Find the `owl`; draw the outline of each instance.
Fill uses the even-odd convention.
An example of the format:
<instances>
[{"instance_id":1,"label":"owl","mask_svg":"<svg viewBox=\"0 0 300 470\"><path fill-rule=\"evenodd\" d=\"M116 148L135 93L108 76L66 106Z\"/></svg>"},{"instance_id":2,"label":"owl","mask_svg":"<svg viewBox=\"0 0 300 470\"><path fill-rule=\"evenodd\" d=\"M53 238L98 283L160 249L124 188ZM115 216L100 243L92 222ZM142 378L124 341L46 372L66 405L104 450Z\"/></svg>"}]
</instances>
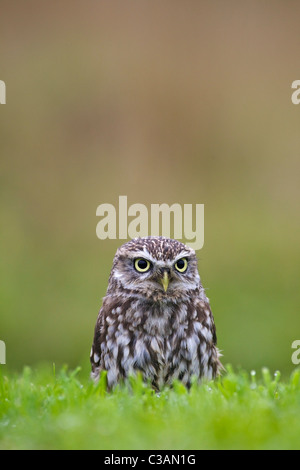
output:
<instances>
[{"instance_id":1,"label":"owl","mask_svg":"<svg viewBox=\"0 0 300 470\"><path fill-rule=\"evenodd\" d=\"M194 250L178 241L164 237L146 237L132 239L118 249L114 258L106 295L99 313L96 324L90 358L92 367L92 378L97 380L102 370L107 371L107 384L109 389L139 371L145 381L151 383L155 390L159 390L165 385L171 385L174 380L182 381L185 386L190 387L192 377L211 379L216 377L221 371L220 353L216 346L216 329L209 302L201 282L197 267L197 260Z\"/></svg>"}]
</instances>

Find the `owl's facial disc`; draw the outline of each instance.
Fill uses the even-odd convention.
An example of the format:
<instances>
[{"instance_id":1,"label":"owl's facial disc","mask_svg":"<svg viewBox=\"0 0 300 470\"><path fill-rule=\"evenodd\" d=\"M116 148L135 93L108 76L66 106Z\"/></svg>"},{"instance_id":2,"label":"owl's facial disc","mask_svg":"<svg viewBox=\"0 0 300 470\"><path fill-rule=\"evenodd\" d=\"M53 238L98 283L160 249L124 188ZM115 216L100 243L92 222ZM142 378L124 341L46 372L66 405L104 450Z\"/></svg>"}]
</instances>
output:
<instances>
[{"instance_id":1,"label":"owl's facial disc","mask_svg":"<svg viewBox=\"0 0 300 470\"><path fill-rule=\"evenodd\" d=\"M160 285L165 294L169 294L169 291L174 292L174 288L177 289L179 285L182 285L183 280L182 278L188 269L189 261L189 256L175 258L175 260L159 260L155 259L148 253L141 253L141 257L138 252L135 257L129 258L130 262L143 285L149 288L156 288ZM136 277L135 284L137 281Z\"/></svg>"},{"instance_id":2,"label":"owl's facial disc","mask_svg":"<svg viewBox=\"0 0 300 470\"><path fill-rule=\"evenodd\" d=\"M150 242L154 240L149 239L149 247L144 240L140 245L136 246L136 241L132 247L133 241L123 245L116 254L114 262L114 267L112 271L112 276L120 287L137 295L147 298L169 300L176 299L199 286L200 280L197 268L197 263L195 253L180 243L177 248L176 242L171 240L159 239L157 243L152 246Z\"/></svg>"}]
</instances>

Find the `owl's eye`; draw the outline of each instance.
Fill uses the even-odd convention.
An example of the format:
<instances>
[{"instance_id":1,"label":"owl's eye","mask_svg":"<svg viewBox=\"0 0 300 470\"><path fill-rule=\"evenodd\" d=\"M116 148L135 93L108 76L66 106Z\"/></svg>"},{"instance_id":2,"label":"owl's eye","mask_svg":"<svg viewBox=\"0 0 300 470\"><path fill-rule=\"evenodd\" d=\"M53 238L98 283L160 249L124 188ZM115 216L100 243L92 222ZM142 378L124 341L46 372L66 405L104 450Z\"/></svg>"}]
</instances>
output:
<instances>
[{"instance_id":1,"label":"owl's eye","mask_svg":"<svg viewBox=\"0 0 300 470\"><path fill-rule=\"evenodd\" d=\"M147 260L143 258L139 258L135 260L134 265L135 269L139 272L144 273L148 271L151 267L151 263Z\"/></svg>"},{"instance_id":2,"label":"owl's eye","mask_svg":"<svg viewBox=\"0 0 300 470\"><path fill-rule=\"evenodd\" d=\"M179 259L175 264L175 268L178 272L183 273L187 270L188 263L186 258L181 258L183 259Z\"/></svg>"}]
</instances>

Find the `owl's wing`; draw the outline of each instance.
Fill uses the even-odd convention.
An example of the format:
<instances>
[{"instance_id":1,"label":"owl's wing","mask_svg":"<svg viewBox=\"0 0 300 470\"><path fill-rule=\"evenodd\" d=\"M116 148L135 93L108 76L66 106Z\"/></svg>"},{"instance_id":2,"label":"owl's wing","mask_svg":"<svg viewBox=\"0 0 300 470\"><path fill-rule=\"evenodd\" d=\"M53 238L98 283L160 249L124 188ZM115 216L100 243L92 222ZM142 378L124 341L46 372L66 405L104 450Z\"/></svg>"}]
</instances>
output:
<instances>
[{"instance_id":1,"label":"owl's wing","mask_svg":"<svg viewBox=\"0 0 300 470\"><path fill-rule=\"evenodd\" d=\"M216 329L213 314L210 306L209 299L206 297L204 301L203 298L199 299L196 300L195 304L197 316L197 321L201 323L201 325L209 331L211 332L212 338L212 342L215 346L217 344L217 340Z\"/></svg>"},{"instance_id":2,"label":"owl's wing","mask_svg":"<svg viewBox=\"0 0 300 470\"><path fill-rule=\"evenodd\" d=\"M104 318L104 312L105 306L103 305L100 310L98 316L97 321L95 326L94 337L90 355L90 360L92 368L92 374L91 374L93 379L98 379L101 371L100 363L101 355L101 334L103 330Z\"/></svg>"},{"instance_id":3,"label":"owl's wing","mask_svg":"<svg viewBox=\"0 0 300 470\"><path fill-rule=\"evenodd\" d=\"M93 379L97 380L103 368L103 357L107 351L106 345L109 332L109 327L112 322L113 324L116 317L116 311L118 311L118 306L120 305L120 301L112 296L108 294L103 300L103 304L99 312L97 320L95 327L93 343L90 356L90 360L92 367L92 373L91 375ZM126 309L128 307L126 302L121 305Z\"/></svg>"},{"instance_id":4,"label":"owl's wing","mask_svg":"<svg viewBox=\"0 0 300 470\"><path fill-rule=\"evenodd\" d=\"M202 325L198 332L199 337L201 342L206 344L206 355L205 353L206 358L207 366L211 371L214 378L224 369L220 361L221 354L217 346L217 340L216 329L214 319L209 302L209 300L206 296L206 298L197 299L196 303L196 307L197 321Z\"/></svg>"}]
</instances>

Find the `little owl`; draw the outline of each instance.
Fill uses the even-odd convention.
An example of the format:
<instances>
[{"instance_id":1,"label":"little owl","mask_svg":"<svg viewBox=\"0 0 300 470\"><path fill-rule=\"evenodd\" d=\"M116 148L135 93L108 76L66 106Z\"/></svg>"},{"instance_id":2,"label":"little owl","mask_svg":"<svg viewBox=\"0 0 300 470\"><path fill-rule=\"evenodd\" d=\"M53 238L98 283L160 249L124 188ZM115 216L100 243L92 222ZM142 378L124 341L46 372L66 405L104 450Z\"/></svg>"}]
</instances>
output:
<instances>
[{"instance_id":1,"label":"little owl","mask_svg":"<svg viewBox=\"0 0 300 470\"><path fill-rule=\"evenodd\" d=\"M159 390L165 384L169 385L176 379L181 381L189 388L193 375L198 379L204 378L211 379L217 376L222 368L219 358L220 354L216 346L216 330L211 309L198 273L196 256L194 250L175 240L163 237L146 237L134 239L126 243L117 250L113 263L106 295L96 323L93 346L91 351L92 377L97 380L102 370L107 370L107 382L109 389L137 371L142 373L144 380L151 383L155 390Z\"/></svg>"}]
</instances>

